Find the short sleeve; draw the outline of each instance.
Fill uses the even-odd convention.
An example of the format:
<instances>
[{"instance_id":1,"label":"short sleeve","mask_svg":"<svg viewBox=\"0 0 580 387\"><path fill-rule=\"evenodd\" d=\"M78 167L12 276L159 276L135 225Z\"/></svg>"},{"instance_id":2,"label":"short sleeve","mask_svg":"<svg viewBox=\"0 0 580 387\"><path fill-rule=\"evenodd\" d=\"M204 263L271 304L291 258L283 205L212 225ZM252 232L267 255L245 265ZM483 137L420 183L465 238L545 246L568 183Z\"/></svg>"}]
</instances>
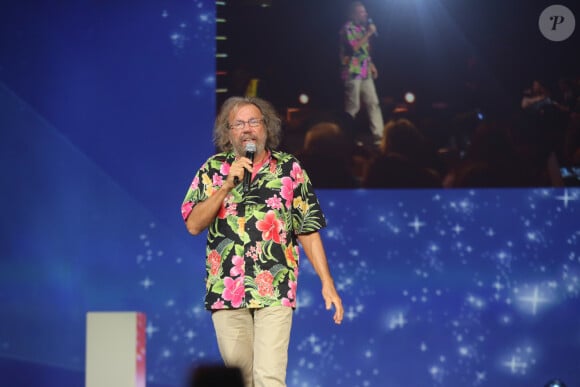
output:
<instances>
[{"instance_id":1,"label":"short sleeve","mask_svg":"<svg viewBox=\"0 0 580 387\"><path fill-rule=\"evenodd\" d=\"M317 231L326 226L326 221L317 197L307 173L296 160L292 167L291 177L295 181L296 185L294 191L294 199L292 205L292 219L294 232L298 235Z\"/></svg>"},{"instance_id":2,"label":"short sleeve","mask_svg":"<svg viewBox=\"0 0 580 387\"><path fill-rule=\"evenodd\" d=\"M212 180L209 179L209 164L207 161L198 171L188 189L181 206L181 212L184 222L188 218L193 208L196 204L205 200L208 198L208 190L205 183Z\"/></svg>"}]
</instances>

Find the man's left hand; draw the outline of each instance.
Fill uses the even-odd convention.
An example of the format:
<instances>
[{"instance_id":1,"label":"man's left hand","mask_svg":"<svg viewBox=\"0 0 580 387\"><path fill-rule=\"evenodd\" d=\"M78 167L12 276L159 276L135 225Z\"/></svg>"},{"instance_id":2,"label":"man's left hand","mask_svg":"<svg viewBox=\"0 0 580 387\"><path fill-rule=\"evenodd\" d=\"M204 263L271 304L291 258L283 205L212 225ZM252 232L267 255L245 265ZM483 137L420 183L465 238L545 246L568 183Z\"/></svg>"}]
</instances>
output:
<instances>
[{"instance_id":1,"label":"man's left hand","mask_svg":"<svg viewBox=\"0 0 580 387\"><path fill-rule=\"evenodd\" d=\"M371 75L373 79L377 79L378 77L378 71L374 63L371 63L370 68Z\"/></svg>"}]
</instances>

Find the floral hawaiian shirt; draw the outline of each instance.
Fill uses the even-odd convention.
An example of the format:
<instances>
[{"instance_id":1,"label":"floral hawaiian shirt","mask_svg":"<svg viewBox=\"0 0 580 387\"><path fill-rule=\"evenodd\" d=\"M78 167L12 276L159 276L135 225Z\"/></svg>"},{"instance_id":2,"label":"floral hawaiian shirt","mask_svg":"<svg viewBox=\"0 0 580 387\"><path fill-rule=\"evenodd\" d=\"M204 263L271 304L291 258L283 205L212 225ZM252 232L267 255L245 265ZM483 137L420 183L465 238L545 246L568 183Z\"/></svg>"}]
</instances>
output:
<instances>
[{"instance_id":1,"label":"floral hawaiian shirt","mask_svg":"<svg viewBox=\"0 0 580 387\"><path fill-rule=\"evenodd\" d=\"M271 151L269 160L261 168L251 182L249 191L244 195L241 184L232 190L225 199L215 219L208 228L206 255L206 292L205 305L207 309L252 308L281 305L295 308L299 257L297 235L316 231L327 225L309 178L295 157L287 153ZM194 206L210 197L225 182L235 155L231 152L224 152L213 156L207 160L195 176L182 204L182 217L186 220Z\"/></svg>"},{"instance_id":2,"label":"floral hawaiian shirt","mask_svg":"<svg viewBox=\"0 0 580 387\"><path fill-rule=\"evenodd\" d=\"M341 74L343 80L358 79L367 79L369 75L371 59L370 54L370 48L368 42L364 44L356 51L353 50L354 42L361 39L366 33L366 27L349 21L343 27L340 33L341 38L340 47L340 54L342 70Z\"/></svg>"}]
</instances>

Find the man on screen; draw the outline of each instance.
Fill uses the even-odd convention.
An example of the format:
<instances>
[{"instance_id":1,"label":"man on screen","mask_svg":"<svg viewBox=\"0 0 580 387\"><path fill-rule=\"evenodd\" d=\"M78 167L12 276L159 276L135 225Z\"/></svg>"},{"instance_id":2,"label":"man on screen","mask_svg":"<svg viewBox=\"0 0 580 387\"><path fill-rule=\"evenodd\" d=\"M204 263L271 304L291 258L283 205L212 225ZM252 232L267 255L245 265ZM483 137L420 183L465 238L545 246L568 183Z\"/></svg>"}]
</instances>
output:
<instances>
[{"instance_id":1,"label":"man on screen","mask_svg":"<svg viewBox=\"0 0 580 387\"><path fill-rule=\"evenodd\" d=\"M370 127L376 145L380 144L384 125L381 108L377 94L374 81L378 76L378 72L372 60L370 53L370 39L376 32L376 26L370 22L365 6L361 2L357 1L351 4L349 10L349 19L342 27L340 31L340 46L341 74L344 85L344 110L354 119L360 110L361 99L364 104L368 114Z\"/></svg>"}]
</instances>

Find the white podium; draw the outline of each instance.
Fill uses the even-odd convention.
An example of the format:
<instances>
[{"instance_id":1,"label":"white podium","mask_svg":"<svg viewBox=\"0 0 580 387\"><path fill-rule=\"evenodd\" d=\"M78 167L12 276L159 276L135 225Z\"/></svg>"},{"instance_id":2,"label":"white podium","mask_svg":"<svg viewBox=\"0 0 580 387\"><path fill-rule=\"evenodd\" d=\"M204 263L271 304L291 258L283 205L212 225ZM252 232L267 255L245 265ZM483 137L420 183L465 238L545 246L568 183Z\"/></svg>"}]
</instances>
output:
<instances>
[{"instance_id":1,"label":"white podium","mask_svg":"<svg viewBox=\"0 0 580 387\"><path fill-rule=\"evenodd\" d=\"M86 354L85 377L85 387L145 387L146 381L145 377L146 355L146 336L145 332L146 318L145 314L137 312L88 312L86 323Z\"/></svg>"}]
</instances>

